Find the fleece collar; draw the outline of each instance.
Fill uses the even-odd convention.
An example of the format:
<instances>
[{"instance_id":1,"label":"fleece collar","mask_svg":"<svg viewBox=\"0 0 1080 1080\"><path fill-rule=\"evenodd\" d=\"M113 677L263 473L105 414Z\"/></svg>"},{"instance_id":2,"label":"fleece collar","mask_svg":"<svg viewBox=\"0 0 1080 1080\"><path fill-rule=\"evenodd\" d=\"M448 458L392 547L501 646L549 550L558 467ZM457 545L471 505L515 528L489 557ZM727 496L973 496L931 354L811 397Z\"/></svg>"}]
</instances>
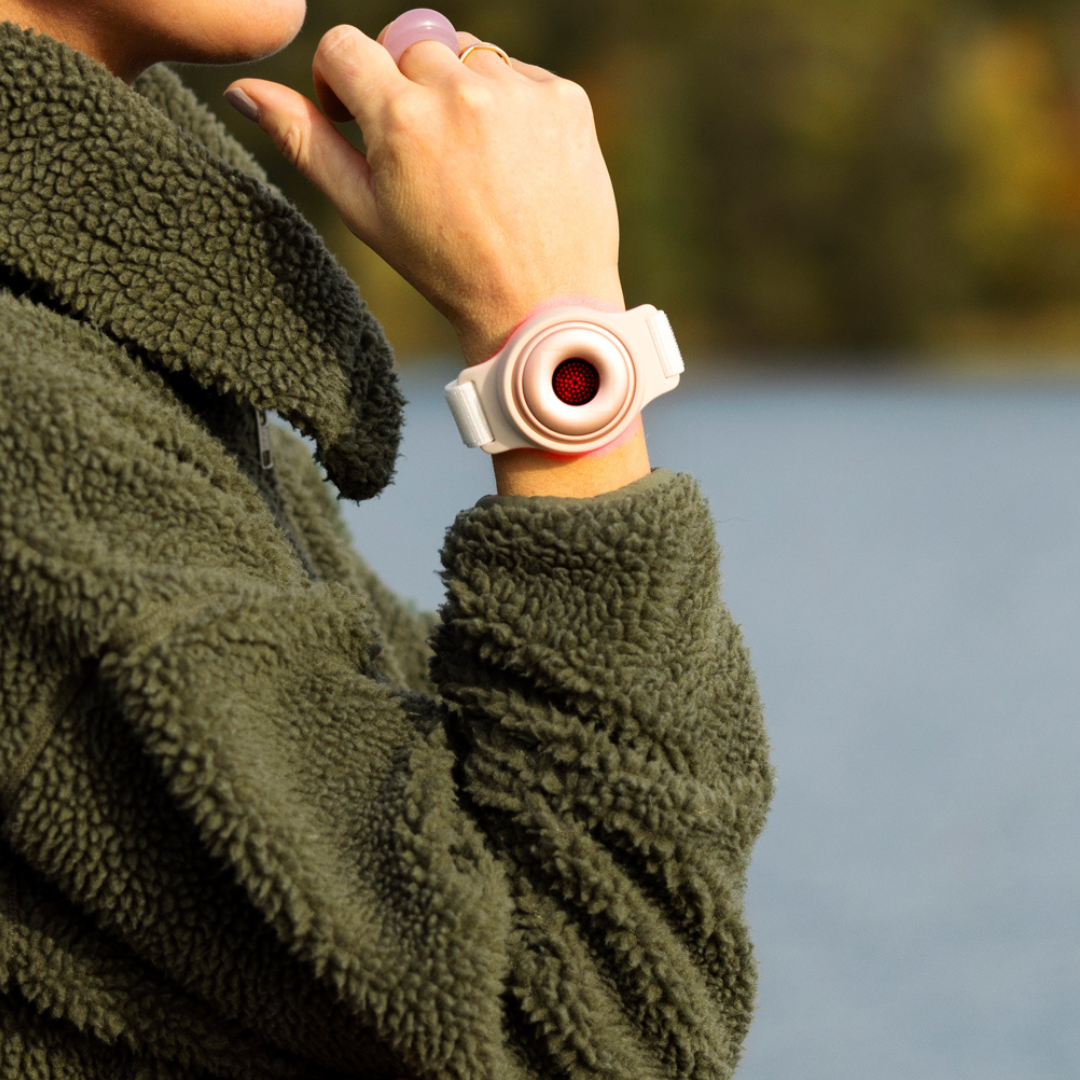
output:
<instances>
[{"instance_id":1,"label":"fleece collar","mask_svg":"<svg viewBox=\"0 0 1080 1080\"><path fill-rule=\"evenodd\" d=\"M170 70L155 67L130 87L88 57L50 38L0 23L0 264L29 282L34 297L85 322L169 369L186 371L201 385L256 407L275 410L316 442L320 459L343 496L367 498L384 488L392 474L399 439L402 401L394 379L391 350L353 285L310 226L287 201L265 184L260 170Z\"/></svg>"}]
</instances>

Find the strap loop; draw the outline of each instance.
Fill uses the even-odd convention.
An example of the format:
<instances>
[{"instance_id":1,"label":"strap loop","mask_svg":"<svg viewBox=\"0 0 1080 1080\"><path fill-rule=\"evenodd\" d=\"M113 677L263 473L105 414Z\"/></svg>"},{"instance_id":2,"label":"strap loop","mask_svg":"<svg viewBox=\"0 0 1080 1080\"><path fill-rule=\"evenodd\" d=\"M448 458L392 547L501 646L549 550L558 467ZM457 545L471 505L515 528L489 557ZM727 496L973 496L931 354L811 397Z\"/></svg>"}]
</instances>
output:
<instances>
[{"instance_id":1,"label":"strap loop","mask_svg":"<svg viewBox=\"0 0 1080 1080\"><path fill-rule=\"evenodd\" d=\"M479 448L494 440L494 436L486 417L475 384L471 382L460 384L453 382L446 386L444 390L445 396L462 438L466 445L472 448Z\"/></svg>"}]
</instances>

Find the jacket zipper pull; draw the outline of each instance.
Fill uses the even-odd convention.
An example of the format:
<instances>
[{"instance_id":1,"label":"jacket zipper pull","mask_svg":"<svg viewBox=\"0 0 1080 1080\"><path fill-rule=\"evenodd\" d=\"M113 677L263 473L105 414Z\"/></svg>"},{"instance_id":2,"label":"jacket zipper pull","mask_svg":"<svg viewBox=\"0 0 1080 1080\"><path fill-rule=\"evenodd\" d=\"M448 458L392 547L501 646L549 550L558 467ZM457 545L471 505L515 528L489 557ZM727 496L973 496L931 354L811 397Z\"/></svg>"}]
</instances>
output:
<instances>
[{"instance_id":1,"label":"jacket zipper pull","mask_svg":"<svg viewBox=\"0 0 1080 1080\"><path fill-rule=\"evenodd\" d=\"M268 419L266 410L255 408L260 462L263 469L268 470L273 468L273 460Z\"/></svg>"}]
</instances>

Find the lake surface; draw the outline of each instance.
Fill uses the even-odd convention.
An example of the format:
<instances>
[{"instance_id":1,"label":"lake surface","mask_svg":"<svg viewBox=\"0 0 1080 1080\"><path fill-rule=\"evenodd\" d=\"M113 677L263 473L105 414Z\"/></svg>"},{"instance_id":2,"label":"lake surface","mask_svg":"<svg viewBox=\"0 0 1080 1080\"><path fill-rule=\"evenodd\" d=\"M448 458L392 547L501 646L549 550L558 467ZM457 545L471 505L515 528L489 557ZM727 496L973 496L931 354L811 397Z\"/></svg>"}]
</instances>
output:
<instances>
[{"instance_id":1,"label":"lake surface","mask_svg":"<svg viewBox=\"0 0 1080 1080\"><path fill-rule=\"evenodd\" d=\"M760 1000L739 1080L1076 1080L1080 1069L1080 385L980 385L908 380L763 384L709 381L690 375L679 392L651 405L645 414L653 463L695 473L710 500L724 551L725 599L744 629L761 682L778 774L777 797L751 871L748 906L761 967ZM346 511L358 545L390 584L428 608L439 603L438 547L456 512L492 490L487 456L462 447L440 393L455 369L427 367L405 371L409 418L397 484L378 500Z\"/></svg>"}]
</instances>

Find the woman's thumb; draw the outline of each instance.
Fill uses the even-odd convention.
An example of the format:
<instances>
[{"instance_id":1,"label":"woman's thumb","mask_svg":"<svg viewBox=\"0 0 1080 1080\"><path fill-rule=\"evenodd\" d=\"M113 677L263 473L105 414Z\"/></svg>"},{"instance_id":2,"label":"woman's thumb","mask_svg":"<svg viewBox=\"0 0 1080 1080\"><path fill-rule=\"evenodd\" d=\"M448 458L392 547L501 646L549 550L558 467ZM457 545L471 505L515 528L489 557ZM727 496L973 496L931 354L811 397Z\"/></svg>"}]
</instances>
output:
<instances>
[{"instance_id":1,"label":"woman's thumb","mask_svg":"<svg viewBox=\"0 0 1080 1080\"><path fill-rule=\"evenodd\" d=\"M284 157L317 186L333 203L351 230L365 240L373 224L374 202L371 196L370 172L365 155L346 139L309 99L287 87L270 81L248 78L232 83L225 93L226 100L240 113L257 124L268 134Z\"/></svg>"}]
</instances>

